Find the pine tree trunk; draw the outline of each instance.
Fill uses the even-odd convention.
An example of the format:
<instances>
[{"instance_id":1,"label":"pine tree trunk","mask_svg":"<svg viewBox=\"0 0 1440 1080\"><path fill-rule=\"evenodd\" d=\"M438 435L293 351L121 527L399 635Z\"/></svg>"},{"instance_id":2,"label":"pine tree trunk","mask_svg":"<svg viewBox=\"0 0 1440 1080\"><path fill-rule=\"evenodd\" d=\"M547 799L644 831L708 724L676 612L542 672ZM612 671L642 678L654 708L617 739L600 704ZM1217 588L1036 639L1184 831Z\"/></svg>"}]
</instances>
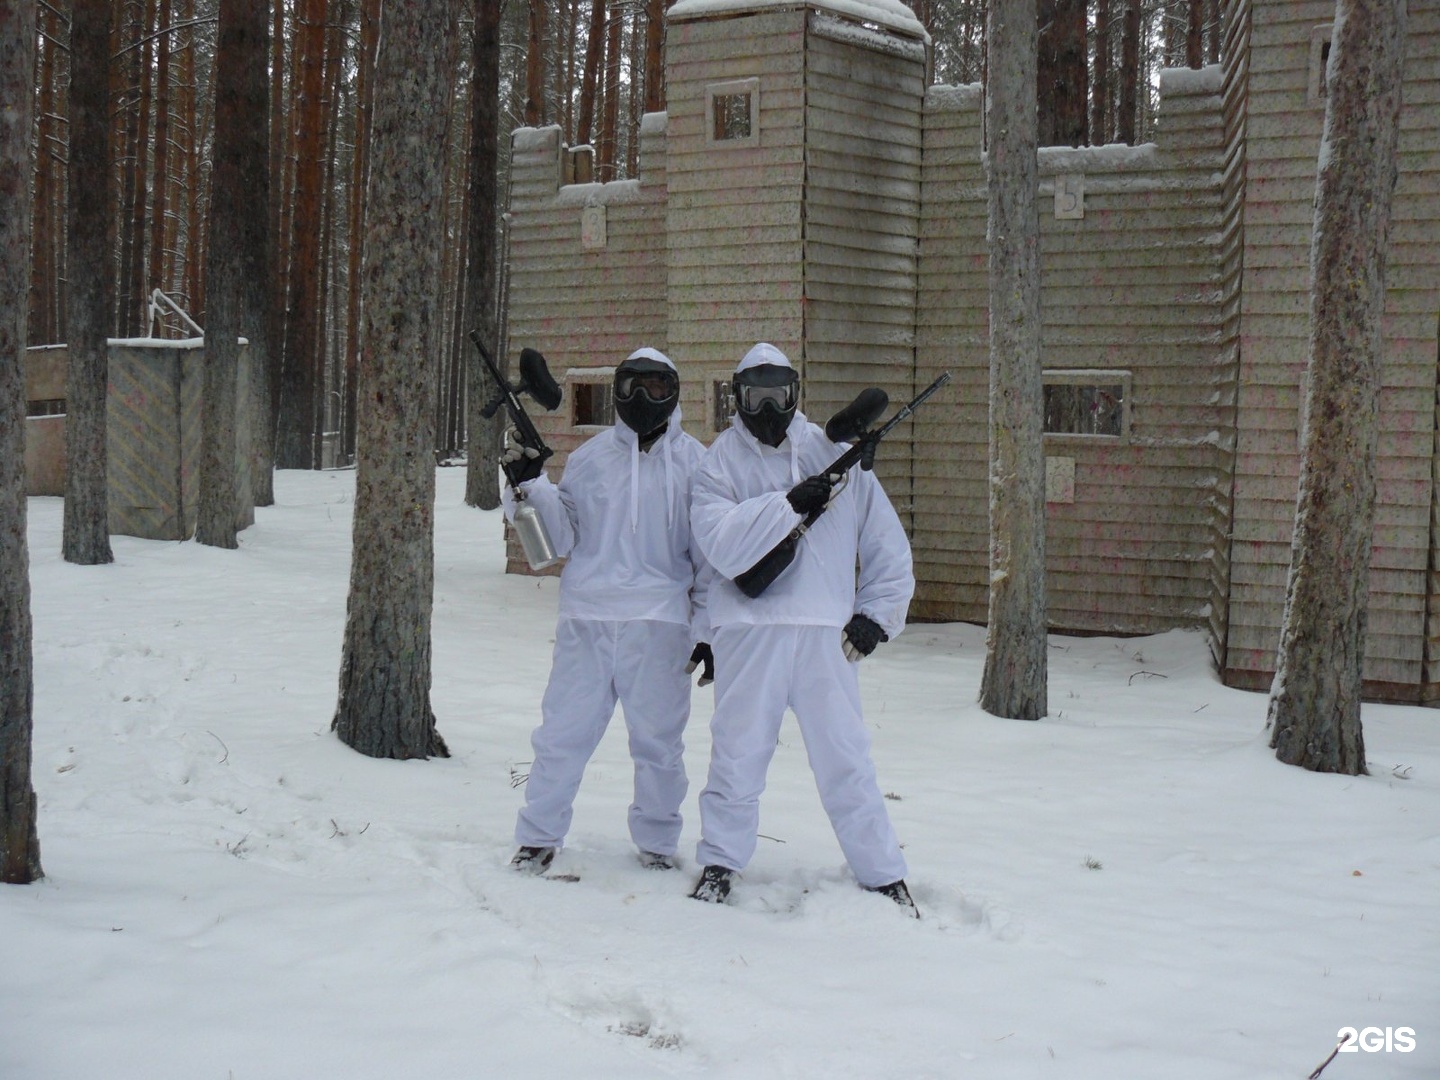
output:
<instances>
[{"instance_id":1,"label":"pine tree trunk","mask_svg":"<svg viewBox=\"0 0 1440 1080\"><path fill-rule=\"evenodd\" d=\"M278 409L285 343L285 291L283 282L288 236L281 226L284 217L287 114L285 106L285 68L284 4L277 0L269 5L271 22L269 65L269 107L266 119L269 189L265 212L267 228L263 305L266 348L264 377L266 398L257 411L253 430L257 464L253 474L256 507L274 505L274 473L278 435Z\"/></svg>"},{"instance_id":2,"label":"pine tree trunk","mask_svg":"<svg viewBox=\"0 0 1440 1080\"><path fill-rule=\"evenodd\" d=\"M263 260L264 208L255 173L265 166L265 65L268 41L268 16L263 7L248 0L220 0L215 69L215 118L207 267L207 302L199 508L196 537L200 543L230 549L237 547L238 498L236 469L239 339L244 327L247 303L256 296L245 280Z\"/></svg>"},{"instance_id":3,"label":"pine tree trunk","mask_svg":"<svg viewBox=\"0 0 1440 1080\"><path fill-rule=\"evenodd\" d=\"M170 73L171 35L167 31L157 38L157 67L155 79L155 126L152 204L150 214L150 271L146 289L147 295L155 289L168 289L166 230L169 180L170 102ZM168 31L172 21L172 0L160 0L157 17L160 28Z\"/></svg>"},{"instance_id":4,"label":"pine tree trunk","mask_svg":"<svg viewBox=\"0 0 1440 1080\"><path fill-rule=\"evenodd\" d=\"M461 331L466 338L471 329L478 329L493 357L499 355L496 309L497 267L496 221L499 124L500 0L476 0L473 62L472 113L468 202L468 267L465 285L466 312ZM489 377L476 349L465 341L466 425L469 440L465 500L468 505L488 510L500 506L499 457L503 421L499 415L486 419L480 413L493 388L488 383Z\"/></svg>"},{"instance_id":5,"label":"pine tree trunk","mask_svg":"<svg viewBox=\"0 0 1440 1080\"><path fill-rule=\"evenodd\" d=\"M190 310L203 311L205 306L204 268L207 244L203 208L207 205L209 173L203 151L209 140L210 117L208 112L210 95L199 88L194 56L198 42L192 40L192 47L184 51L190 99L186 106L193 120L187 167L191 180L187 196L185 212L188 232L192 240L187 256L186 273L187 277L186 296ZM194 18L194 0L185 0L189 16Z\"/></svg>"},{"instance_id":6,"label":"pine tree trunk","mask_svg":"<svg viewBox=\"0 0 1440 1080\"><path fill-rule=\"evenodd\" d=\"M1328 72L1326 117L1320 150L1311 259L1310 363L1295 527L1280 647L1267 718L1278 760L1317 771L1359 774L1366 771L1360 714L1368 602L1368 582L1375 512L1375 467L1388 231L1395 182L1406 8L1404 0L1338 0Z\"/></svg>"},{"instance_id":7,"label":"pine tree trunk","mask_svg":"<svg viewBox=\"0 0 1440 1080\"><path fill-rule=\"evenodd\" d=\"M340 31L346 20L346 0L337 0L329 6L327 17L337 21L326 28L323 73L322 111L324 115L322 147L319 258L315 285L316 293L314 305L316 315L311 442L312 468L323 468L325 433L331 430L326 416L335 409L329 391L339 384L330 362L334 351L331 347L333 270L338 261L337 222L339 190L336 183L340 124L340 77L343 64L343 36Z\"/></svg>"},{"instance_id":8,"label":"pine tree trunk","mask_svg":"<svg viewBox=\"0 0 1440 1080\"><path fill-rule=\"evenodd\" d=\"M198 89L196 85L195 34L191 29L189 45L179 51L179 113L184 125L185 137L183 145L176 145L184 178L177 193L175 209L185 238L184 259L175 283L187 310L201 310L200 260L203 247L199 217L199 198L202 183L200 145L202 136ZM194 0L181 0L179 19L184 23L194 19Z\"/></svg>"},{"instance_id":9,"label":"pine tree trunk","mask_svg":"<svg viewBox=\"0 0 1440 1080\"><path fill-rule=\"evenodd\" d=\"M527 126L538 126L545 121L546 114L543 91L545 80L545 57L544 53L546 13L545 0L529 0L529 14L525 77L524 121Z\"/></svg>"},{"instance_id":10,"label":"pine tree trunk","mask_svg":"<svg viewBox=\"0 0 1440 1080\"><path fill-rule=\"evenodd\" d=\"M644 74L644 113L653 113L663 111L665 107L664 84L663 44L665 25L665 0L645 0L646 24Z\"/></svg>"},{"instance_id":11,"label":"pine tree trunk","mask_svg":"<svg viewBox=\"0 0 1440 1080\"><path fill-rule=\"evenodd\" d=\"M606 18L606 0L593 0L587 36L586 52L581 82L579 111L574 139L577 145L590 145L592 141L596 106L601 68L604 58L604 29Z\"/></svg>"},{"instance_id":12,"label":"pine tree trunk","mask_svg":"<svg viewBox=\"0 0 1440 1080\"><path fill-rule=\"evenodd\" d=\"M352 159L349 235L346 351L344 381L343 421L340 438L341 456L346 463L354 461L360 337L361 270L365 239L363 225L364 201L368 174L369 144L374 86L375 51L378 38L380 14L380 0L362 0L360 11L360 27L355 119L355 147Z\"/></svg>"},{"instance_id":13,"label":"pine tree trunk","mask_svg":"<svg viewBox=\"0 0 1440 1080\"><path fill-rule=\"evenodd\" d=\"M1121 51L1119 107L1116 125L1117 142L1133 145L1136 141L1141 67L1140 59L1141 15L1140 0L1122 0L1123 8Z\"/></svg>"},{"instance_id":14,"label":"pine tree trunk","mask_svg":"<svg viewBox=\"0 0 1440 1080\"><path fill-rule=\"evenodd\" d=\"M325 114L323 106L326 0L301 0L298 12L299 26L296 36L296 65L298 77L298 134L295 147L295 185L288 292L288 306L276 449L276 467L309 469L319 466L313 455L317 393L317 366L320 350L319 276L321 272L320 232L323 194L321 189Z\"/></svg>"},{"instance_id":15,"label":"pine tree trunk","mask_svg":"<svg viewBox=\"0 0 1440 1080\"><path fill-rule=\"evenodd\" d=\"M144 155L141 126L145 103L141 99L147 46L141 42L147 34L144 5L117 0L115 5L120 15L118 40L121 47L111 65L110 72L113 80L112 99L116 112L113 145L118 148L119 202L114 212L118 238L118 278L112 287L113 305L111 331L117 336L134 336L140 318L132 285L143 263L144 179L141 168ZM136 212L137 198L141 209Z\"/></svg>"},{"instance_id":16,"label":"pine tree trunk","mask_svg":"<svg viewBox=\"0 0 1440 1080\"><path fill-rule=\"evenodd\" d=\"M1086 0L1037 0L1038 51L1037 70L1038 144L1042 146L1081 146L1088 139L1088 60L1086 42Z\"/></svg>"},{"instance_id":17,"label":"pine tree trunk","mask_svg":"<svg viewBox=\"0 0 1440 1080\"><path fill-rule=\"evenodd\" d=\"M271 304L274 293L274 238L270 229L272 169L269 151L271 116L269 60L271 47L268 4L257 4L255 12L246 12L244 46L238 85L241 102L240 121L236 134L244 169L238 214L240 226L236 239L242 259L241 333L248 339L249 367L251 498L255 507L273 505L273 414L271 410L271 356L277 345L274 339Z\"/></svg>"},{"instance_id":18,"label":"pine tree trunk","mask_svg":"<svg viewBox=\"0 0 1440 1080\"><path fill-rule=\"evenodd\" d=\"M1044 470L1040 355L1039 230L1036 197L1038 168L1036 113L1037 24L1033 0L1001 0L991 9L986 110L989 157L990 404L989 449L990 579L987 653L980 694L981 707L996 716L1036 720L1047 712Z\"/></svg>"},{"instance_id":19,"label":"pine tree trunk","mask_svg":"<svg viewBox=\"0 0 1440 1080\"><path fill-rule=\"evenodd\" d=\"M1202 68L1204 61L1204 8L1205 0L1188 0L1186 46L1186 66L1193 69Z\"/></svg>"},{"instance_id":20,"label":"pine tree trunk","mask_svg":"<svg viewBox=\"0 0 1440 1080\"><path fill-rule=\"evenodd\" d=\"M108 229L110 208L109 123L110 4L77 4L71 21L71 51L69 191L89 195L70 198L68 218L69 284L67 297L68 353L66 442L67 480L64 504L63 555L67 561L88 566L113 562L109 538L106 440L107 338L111 320L113 285Z\"/></svg>"},{"instance_id":21,"label":"pine tree trunk","mask_svg":"<svg viewBox=\"0 0 1440 1080\"><path fill-rule=\"evenodd\" d=\"M154 59L156 40L152 37L156 16L155 0L147 0L139 29L145 41L136 52L139 64L139 81L136 102L136 131L133 160L128 163L134 179L127 231L131 238L131 256L122 290L122 309L127 316L121 323L122 336L148 333L145 291L146 271L147 212L149 160L152 149L151 115L153 107Z\"/></svg>"},{"instance_id":22,"label":"pine tree trunk","mask_svg":"<svg viewBox=\"0 0 1440 1080\"><path fill-rule=\"evenodd\" d=\"M1043 146L1055 145L1057 141L1057 96L1064 91L1059 79L1057 0L1036 0L1037 20L1037 144Z\"/></svg>"},{"instance_id":23,"label":"pine tree trunk","mask_svg":"<svg viewBox=\"0 0 1440 1080\"><path fill-rule=\"evenodd\" d=\"M373 757L410 758L447 754L430 705L434 553L433 366L440 307L436 294L443 241L438 225L457 28L452 7L429 0L386 0L378 54L367 210L368 239L363 275L361 383L352 569L334 729L345 743Z\"/></svg>"},{"instance_id":24,"label":"pine tree trunk","mask_svg":"<svg viewBox=\"0 0 1440 1080\"><path fill-rule=\"evenodd\" d=\"M1091 142L1095 145L1104 145L1110 141L1110 101L1112 90L1110 29L1110 0L1095 0L1094 53L1091 103L1092 109L1090 130Z\"/></svg>"},{"instance_id":25,"label":"pine tree trunk","mask_svg":"<svg viewBox=\"0 0 1440 1080\"><path fill-rule=\"evenodd\" d=\"M0 104L0 205L6 208L0 216L0 882L25 885L42 877L32 776L33 670L24 460L25 396L23 364L26 341L31 213L31 145L35 87L36 5L27 0L0 0Z\"/></svg>"},{"instance_id":26,"label":"pine tree trunk","mask_svg":"<svg viewBox=\"0 0 1440 1080\"><path fill-rule=\"evenodd\" d=\"M618 5L609 10L606 25L606 53L604 83L604 98L601 110L601 123L596 156L596 181L607 182L616 178L621 57L621 45L623 14Z\"/></svg>"},{"instance_id":27,"label":"pine tree trunk","mask_svg":"<svg viewBox=\"0 0 1440 1080\"><path fill-rule=\"evenodd\" d=\"M31 275L28 341L34 345L60 342L57 312L57 296L59 288L55 216L56 190L59 186L56 167L56 124L52 118L57 111L55 87L56 46L42 37L37 46L37 65L39 69L38 126L35 168ZM43 11L37 17L43 22L48 12Z\"/></svg>"},{"instance_id":28,"label":"pine tree trunk","mask_svg":"<svg viewBox=\"0 0 1440 1080\"><path fill-rule=\"evenodd\" d=\"M1087 41L1086 0L1057 0L1055 13L1058 29L1056 56L1059 87L1055 103L1056 145L1081 146L1089 141L1087 109L1089 94Z\"/></svg>"}]
</instances>

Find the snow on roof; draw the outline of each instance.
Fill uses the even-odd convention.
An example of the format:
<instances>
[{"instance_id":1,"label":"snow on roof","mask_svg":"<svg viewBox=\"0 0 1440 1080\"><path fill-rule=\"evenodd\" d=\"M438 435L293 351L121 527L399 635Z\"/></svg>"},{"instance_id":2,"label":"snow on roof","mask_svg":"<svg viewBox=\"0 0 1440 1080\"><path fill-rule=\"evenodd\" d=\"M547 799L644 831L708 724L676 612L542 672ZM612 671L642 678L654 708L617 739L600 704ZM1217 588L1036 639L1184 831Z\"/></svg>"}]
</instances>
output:
<instances>
[{"instance_id":1,"label":"snow on roof","mask_svg":"<svg viewBox=\"0 0 1440 1080\"><path fill-rule=\"evenodd\" d=\"M704 18L713 15L758 11L775 8L811 7L832 12L866 23L870 23L910 36L924 38L926 34L924 28L909 7L899 0L776 0L679 0L667 11L667 19L672 20Z\"/></svg>"},{"instance_id":2,"label":"snow on roof","mask_svg":"<svg viewBox=\"0 0 1440 1080\"><path fill-rule=\"evenodd\" d=\"M1166 68L1161 70L1159 76L1159 86L1162 99L1168 94L1195 94L1220 93L1223 88L1223 67L1217 63L1197 69L1183 68Z\"/></svg>"},{"instance_id":3,"label":"snow on roof","mask_svg":"<svg viewBox=\"0 0 1440 1080\"><path fill-rule=\"evenodd\" d=\"M548 146L551 140L558 140L560 136L560 129L558 125L547 125L547 126L531 128L525 127L515 129L512 135L512 148L516 151L525 151L540 150Z\"/></svg>"},{"instance_id":4,"label":"snow on roof","mask_svg":"<svg viewBox=\"0 0 1440 1080\"><path fill-rule=\"evenodd\" d=\"M1042 147L1038 149L1038 163L1042 172L1078 172L1093 173L1157 168L1158 148L1154 143L1134 145L1115 143L1098 146L1070 147L1066 146Z\"/></svg>"},{"instance_id":5,"label":"snow on roof","mask_svg":"<svg viewBox=\"0 0 1440 1080\"><path fill-rule=\"evenodd\" d=\"M639 179L625 179L613 181L563 185L557 192L556 205L571 206L596 206L635 200L641 195L641 185Z\"/></svg>"},{"instance_id":6,"label":"snow on roof","mask_svg":"<svg viewBox=\"0 0 1440 1080\"><path fill-rule=\"evenodd\" d=\"M925 102L928 107L951 108L972 107L978 103L983 103L983 84L977 83L957 85L933 84L925 90Z\"/></svg>"}]
</instances>

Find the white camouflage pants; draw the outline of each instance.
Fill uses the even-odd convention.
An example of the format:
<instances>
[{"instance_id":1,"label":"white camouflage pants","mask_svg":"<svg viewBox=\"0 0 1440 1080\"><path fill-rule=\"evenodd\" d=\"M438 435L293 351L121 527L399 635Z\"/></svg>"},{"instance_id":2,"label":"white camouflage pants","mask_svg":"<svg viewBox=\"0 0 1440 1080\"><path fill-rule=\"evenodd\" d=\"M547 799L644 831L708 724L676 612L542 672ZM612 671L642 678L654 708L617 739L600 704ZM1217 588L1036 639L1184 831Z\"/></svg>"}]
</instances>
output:
<instances>
[{"instance_id":1,"label":"white camouflage pants","mask_svg":"<svg viewBox=\"0 0 1440 1080\"><path fill-rule=\"evenodd\" d=\"M532 734L533 761L525 789L525 804L518 815L514 840L521 846L561 846L570 826L574 802L586 767L607 728L618 700L623 708L634 767L634 797L627 816L631 836L638 849L673 856L682 827L680 808L688 787L683 761L683 732L689 716L691 676L684 672L691 650L687 627L667 622L561 619L557 625L551 675L542 702L542 723Z\"/></svg>"},{"instance_id":2,"label":"white camouflage pants","mask_svg":"<svg viewBox=\"0 0 1440 1080\"><path fill-rule=\"evenodd\" d=\"M847 861L861 886L876 887L904 878L907 869L877 781L861 709L856 667L843 656L840 628L802 625L728 626L712 634L716 676L711 759L707 783L699 798L702 838L696 849L698 862L742 871L755 853L759 820L759 803L786 707L796 715L822 802Z\"/></svg>"}]
</instances>

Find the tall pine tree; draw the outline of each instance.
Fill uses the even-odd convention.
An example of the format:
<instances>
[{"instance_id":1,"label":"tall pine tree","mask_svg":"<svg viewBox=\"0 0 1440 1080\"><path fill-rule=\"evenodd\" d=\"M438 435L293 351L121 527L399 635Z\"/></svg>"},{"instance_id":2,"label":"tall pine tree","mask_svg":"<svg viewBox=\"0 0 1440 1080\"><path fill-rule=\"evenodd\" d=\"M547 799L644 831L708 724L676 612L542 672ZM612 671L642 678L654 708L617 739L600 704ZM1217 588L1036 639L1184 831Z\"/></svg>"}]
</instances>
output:
<instances>
[{"instance_id":1,"label":"tall pine tree","mask_svg":"<svg viewBox=\"0 0 1440 1080\"><path fill-rule=\"evenodd\" d=\"M383 0L377 65L366 223L356 485L351 577L334 729L345 743L372 757L417 758L448 754L430 705L434 552L434 365L441 323L437 291L441 261L445 155L455 61L456 23L453 5L432 0Z\"/></svg>"}]
</instances>

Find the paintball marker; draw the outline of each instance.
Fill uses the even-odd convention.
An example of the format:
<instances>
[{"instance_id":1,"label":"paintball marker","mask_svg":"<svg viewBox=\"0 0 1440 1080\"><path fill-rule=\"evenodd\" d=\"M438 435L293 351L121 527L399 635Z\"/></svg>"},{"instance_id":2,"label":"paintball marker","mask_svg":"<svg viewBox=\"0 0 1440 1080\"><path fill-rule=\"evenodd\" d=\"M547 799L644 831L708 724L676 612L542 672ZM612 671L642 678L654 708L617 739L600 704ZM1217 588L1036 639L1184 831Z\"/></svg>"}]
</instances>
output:
<instances>
[{"instance_id":1,"label":"paintball marker","mask_svg":"<svg viewBox=\"0 0 1440 1080\"><path fill-rule=\"evenodd\" d=\"M877 388L866 389L826 424L825 434L833 442L853 442L851 446L824 470L824 474L844 476L857 462L865 472L872 469L877 445L888 433L951 379L951 374L946 371L881 427L874 430L867 430L888 405L888 396ZM824 512L828 506L811 512L782 540L755 564L733 580L747 597L754 598L762 594L794 560L802 537Z\"/></svg>"},{"instance_id":2,"label":"paintball marker","mask_svg":"<svg viewBox=\"0 0 1440 1080\"><path fill-rule=\"evenodd\" d=\"M512 487L537 475L539 467L553 454L553 450L546 445L519 400L519 394L528 393L546 412L557 408L562 398L562 392L550 375L544 356L535 349L522 348L519 362L521 380L513 386L507 382L482 340L478 330L471 330L470 337L480 354L496 385L495 393L481 410L483 419L491 419L502 405L507 409L511 425L519 433L521 446L537 452L535 456L526 455L530 464L527 475L521 475L526 461L503 464L507 479Z\"/></svg>"},{"instance_id":3,"label":"paintball marker","mask_svg":"<svg viewBox=\"0 0 1440 1080\"><path fill-rule=\"evenodd\" d=\"M512 426L525 453L515 460L502 459L501 466L518 502L523 500L520 484L541 474L545 460L552 456L553 450L545 444L519 399L519 394L528 393L546 412L555 409L561 402L562 392L549 373L545 359L541 353L531 348L522 348L519 362L520 380L513 386L506 380L482 340L478 330L472 330L469 336L479 352L496 385L496 392L481 410L481 416L486 419L493 417L502 405L506 408ZM515 511L513 523L529 564L534 569L542 569L560 560L542 518L532 506L521 504Z\"/></svg>"}]
</instances>

